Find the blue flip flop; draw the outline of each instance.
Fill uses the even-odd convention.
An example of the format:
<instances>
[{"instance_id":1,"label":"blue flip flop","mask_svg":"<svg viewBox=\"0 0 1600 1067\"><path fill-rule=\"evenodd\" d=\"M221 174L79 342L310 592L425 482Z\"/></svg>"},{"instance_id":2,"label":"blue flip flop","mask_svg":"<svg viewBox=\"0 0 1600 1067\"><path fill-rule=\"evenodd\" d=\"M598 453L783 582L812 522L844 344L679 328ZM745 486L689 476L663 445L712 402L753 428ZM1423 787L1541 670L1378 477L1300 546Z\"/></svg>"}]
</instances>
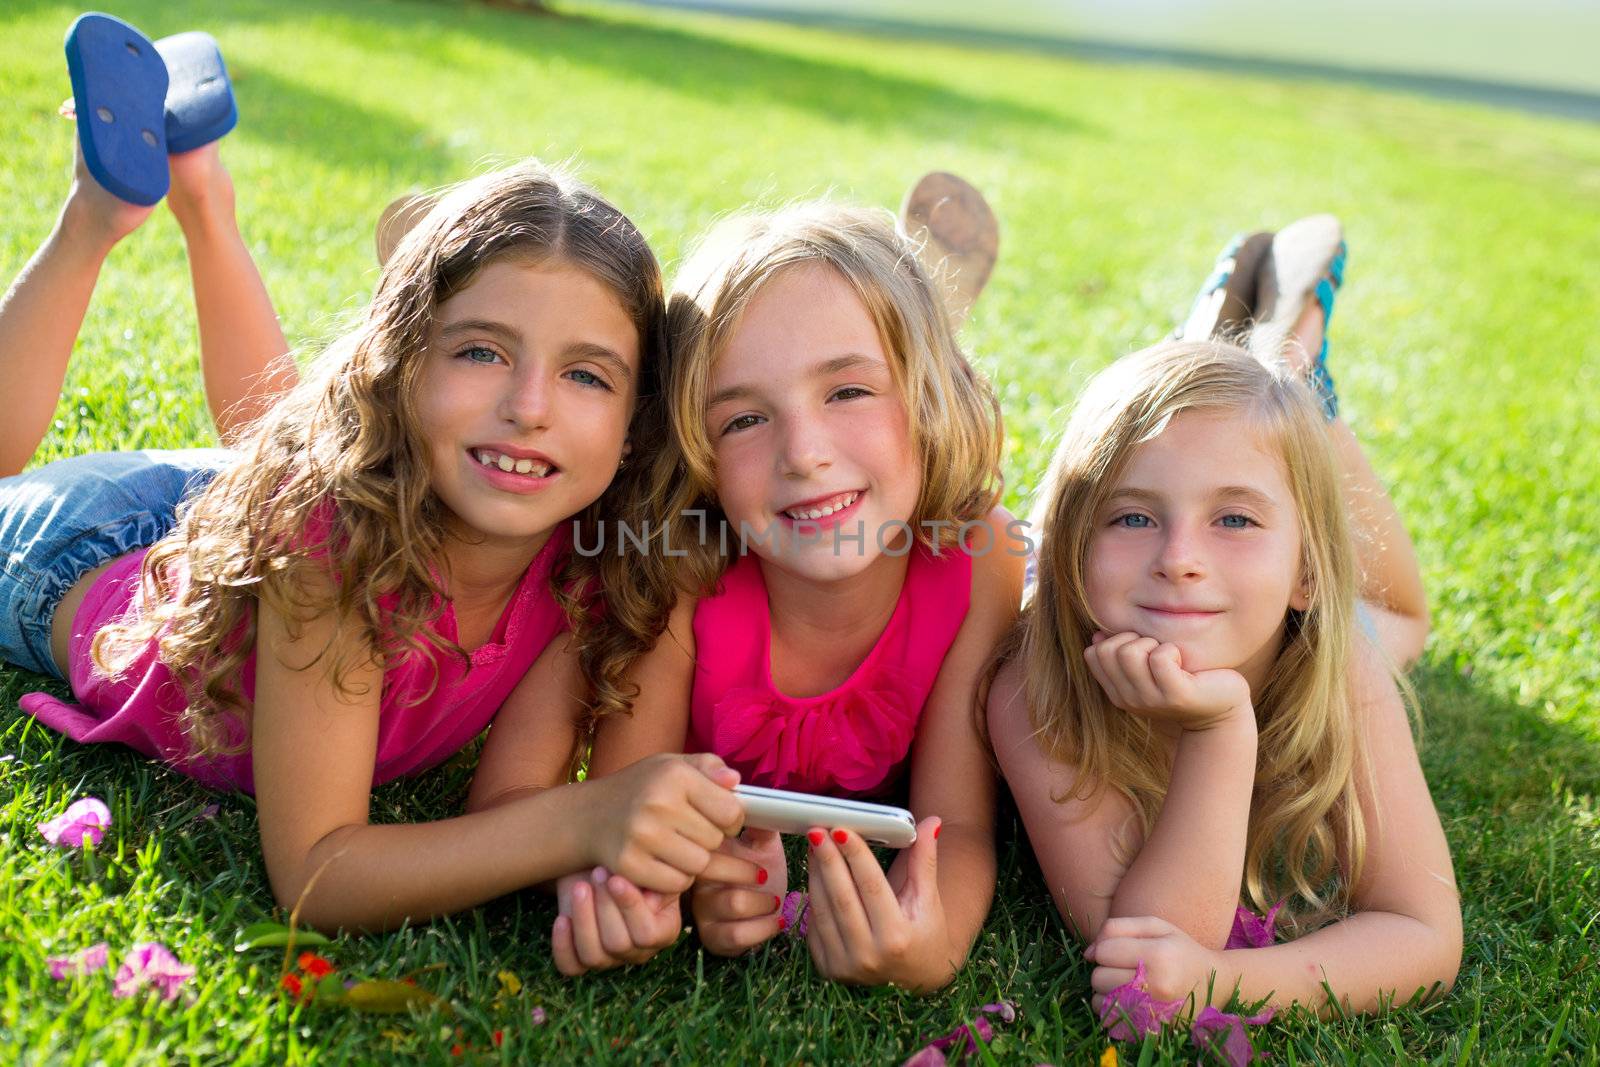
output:
<instances>
[{"instance_id":1,"label":"blue flip flop","mask_svg":"<svg viewBox=\"0 0 1600 1067\"><path fill-rule=\"evenodd\" d=\"M153 45L165 63L170 78L165 100L165 131L168 153L175 154L193 150L220 138L233 129L238 119L236 102L217 42L210 35L200 31L191 31L158 39Z\"/></svg>"},{"instance_id":2,"label":"blue flip flop","mask_svg":"<svg viewBox=\"0 0 1600 1067\"><path fill-rule=\"evenodd\" d=\"M123 201L146 206L155 204L168 192L169 180L164 106L168 85L167 67L150 40L132 26L109 15L92 12L78 17L65 36L65 51L73 93L77 132L88 171L100 185Z\"/></svg>"}]
</instances>

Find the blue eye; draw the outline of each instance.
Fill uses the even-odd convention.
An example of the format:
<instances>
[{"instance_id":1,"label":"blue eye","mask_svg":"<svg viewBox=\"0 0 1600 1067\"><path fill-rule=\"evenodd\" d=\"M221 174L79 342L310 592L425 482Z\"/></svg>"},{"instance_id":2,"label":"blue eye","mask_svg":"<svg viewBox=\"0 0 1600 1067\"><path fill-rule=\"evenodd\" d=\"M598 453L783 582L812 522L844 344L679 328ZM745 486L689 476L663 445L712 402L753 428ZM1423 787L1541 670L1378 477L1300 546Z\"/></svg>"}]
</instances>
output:
<instances>
[{"instance_id":1,"label":"blue eye","mask_svg":"<svg viewBox=\"0 0 1600 1067\"><path fill-rule=\"evenodd\" d=\"M1145 529L1154 526L1153 520L1149 516L1138 513L1128 513L1117 517L1112 520L1112 525L1132 529Z\"/></svg>"},{"instance_id":2,"label":"blue eye","mask_svg":"<svg viewBox=\"0 0 1600 1067\"><path fill-rule=\"evenodd\" d=\"M458 357L473 362L487 365L500 359L499 354L492 349L479 345L472 345L458 352Z\"/></svg>"},{"instance_id":3,"label":"blue eye","mask_svg":"<svg viewBox=\"0 0 1600 1067\"><path fill-rule=\"evenodd\" d=\"M1248 516L1241 514L1229 514L1221 517L1220 521L1227 529L1245 529L1258 524Z\"/></svg>"},{"instance_id":4,"label":"blue eye","mask_svg":"<svg viewBox=\"0 0 1600 1067\"><path fill-rule=\"evenodd\" d=\"M613 391L609 383L593 372L582 368L577 368L568 372L569 377L583 385L593 388L598 388L607 391Z\"/></svg>"}]
</instances>

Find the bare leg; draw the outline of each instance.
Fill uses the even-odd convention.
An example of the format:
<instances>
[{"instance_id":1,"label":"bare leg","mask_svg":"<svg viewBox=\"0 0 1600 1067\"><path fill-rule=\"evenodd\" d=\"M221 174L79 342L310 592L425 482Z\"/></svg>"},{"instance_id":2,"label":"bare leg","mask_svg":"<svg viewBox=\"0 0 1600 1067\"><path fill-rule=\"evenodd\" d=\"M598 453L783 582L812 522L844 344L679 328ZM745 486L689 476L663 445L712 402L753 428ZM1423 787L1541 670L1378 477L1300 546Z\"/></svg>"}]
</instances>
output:
<instances>
[{"instance_id":1,"label":"bare leg","mask_svg":"<svg viewBox=\"0 0 1600 1067\"><path fill-rule=\"evenodd\" d=\"M1399 514L1382 483L1367 460L1356 436L1341 417L1329 422L1328 431L1344 478L1345 498L1353 526L1361 568L1360 596L1373 616L1382 646L1396 663L1407 667L1420 655L1429 630L1429 612L1414 547ZM1291 366L1305 373L1322 345L1324 325L1322 309L1316 300L1309 300L1286 346L1285 357Z\"/></svg>"},{"instance_id":2,"label":"bare leg","mask_svg":"<svg viewBox=\"0 0 1600 1067\"><path fill-rule=\"evenodd\" d=\"M52 232L29 261L0 301L0 385L4 390L8 416L0 422L0 476L16 474L26 466L49 428L59 401L68 363L102 265L113 246L147 219L152 209L123 202L99 186L87 172L79 151L71 188Z\"/></svg>"},{"instance_id":3,"label":"bare leg","mask_svg":"<svg viewBox=\"0 0 1600 1067\"><path fill-rule=\"evenodd\" d=\"M247 426L297 383L299 376L263 281L237 228L233 184L214 143L170 157L172 184L167 200L184 234L191 271L200 338L202 376L208 404L219 437L226 446L236 443Z\"/></svg>"}]
</instances>

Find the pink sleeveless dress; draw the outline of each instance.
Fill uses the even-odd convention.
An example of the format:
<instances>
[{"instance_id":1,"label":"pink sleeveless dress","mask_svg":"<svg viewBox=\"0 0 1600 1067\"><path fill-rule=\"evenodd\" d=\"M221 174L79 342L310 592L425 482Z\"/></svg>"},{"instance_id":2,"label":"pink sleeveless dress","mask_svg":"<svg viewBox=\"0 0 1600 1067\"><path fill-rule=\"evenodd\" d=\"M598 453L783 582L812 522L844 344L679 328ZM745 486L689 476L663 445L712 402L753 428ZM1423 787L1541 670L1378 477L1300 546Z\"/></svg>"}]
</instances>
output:
<instances>
[{"instance_id":1,"label":"pink sleeveless dress","mask_svg":"<svg viewBox=\"0 0 1600 1067\"><path fill-rule=\"evenodd\" d=\"M696 661L687 752L711 751L737 769L748 784L831 795L878 795L893 789L904 767L923 707L966 615L970 599L972 558L959 548L944 548L938 556L919 543L912 551L902 592L887 626L864 661L842 685L826 694L797 698L778 692L771 675L771 617L760 565L754 556L742 556L726 573L716 594L699 601L695 614Z\"/></svg>"},{"instance_id":2,"label":"pink sleeveless dress","mask_svg":"<svg viewBox=\"0 0 1600 1067\"><path fill-rule=\"evenodd\" d=\"M373 785L438 765L463 747L487 726L512 690L567 621L548 586L552 570L564 556L571 532L563 523L532 561L487 641L471 653L469 663L448 652L410 654L385 673L378 712L378 738ZM90 654L94 634L132 608L145 550L121 558L93 584L77 612L69 644L69 682L80 703L74 705L42 692L23 695L19 705L42 723L82 743L119 742L158 759L212 788L254 791L250 752L230 756L195 757L176 717L186 704L180 686L157 656L153 642L118 680L109 679L95 669ZM453 641L458 635L454 606L445 600L431 632ZM254 701L254 654L241 670L242 692Z\"/></svg>"}]
</instances>

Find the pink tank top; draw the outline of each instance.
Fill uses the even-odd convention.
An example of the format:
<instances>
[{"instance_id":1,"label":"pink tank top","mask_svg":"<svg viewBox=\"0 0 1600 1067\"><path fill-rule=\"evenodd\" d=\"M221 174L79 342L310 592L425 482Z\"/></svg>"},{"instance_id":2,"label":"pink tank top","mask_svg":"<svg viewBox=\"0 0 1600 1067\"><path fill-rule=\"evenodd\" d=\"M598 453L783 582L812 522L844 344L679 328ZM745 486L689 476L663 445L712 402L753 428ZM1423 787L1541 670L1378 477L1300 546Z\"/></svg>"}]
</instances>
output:
<instances>
[{"instance_id":1,"label":"pink tank top","mask_svg":"<svg viewBox=\"0 0 1600 1067\"><path fill-rule=\"evenodd\" d=\"M832 795L870 795L892 789L907 758L923 707L968 610L971 588L972 558L959 548L943 548L938 556L919 543L912 551L900 597L886 627L864 661L842 685L828 693L799 699L778 692L771 675L771 617L760 565L755 556L743 556L725 573L716 594L699 601L695 614L696 661L687 752L711 751L739 770L748 784Z\"/></svg>"},{"instance_id":2,"label":"pink tank top","mask_svg":"<svg viewBox=\"0 0 1600 1067\"><path fill-rule=\"evenodd\" d=\"M482 731L552 638L565 627L565 617L549 589L549 577L570 539L569 526L563 523L532 561L487 641L470 654L470 664L450 653L408 655L384 674L373 785L441 764ZM80 742L118 742L159 759L210 787L253 792L251 754L195 758L176 717L186 704L180 687L157 657L153 642L118 680L109 679L95 669L90 655L93 636L104 626L123 617L132 606L144 550L117 561L91 587L77 613L69 644L69 682L80 703L74 706L41 691L22 696L20 706L44 724ZM455 639L457 632L454 608L447 600L431 630L440 637ZM254 699L254 654L241 670L242 691L248 700Z\"/></svg>"}]
</instances>

